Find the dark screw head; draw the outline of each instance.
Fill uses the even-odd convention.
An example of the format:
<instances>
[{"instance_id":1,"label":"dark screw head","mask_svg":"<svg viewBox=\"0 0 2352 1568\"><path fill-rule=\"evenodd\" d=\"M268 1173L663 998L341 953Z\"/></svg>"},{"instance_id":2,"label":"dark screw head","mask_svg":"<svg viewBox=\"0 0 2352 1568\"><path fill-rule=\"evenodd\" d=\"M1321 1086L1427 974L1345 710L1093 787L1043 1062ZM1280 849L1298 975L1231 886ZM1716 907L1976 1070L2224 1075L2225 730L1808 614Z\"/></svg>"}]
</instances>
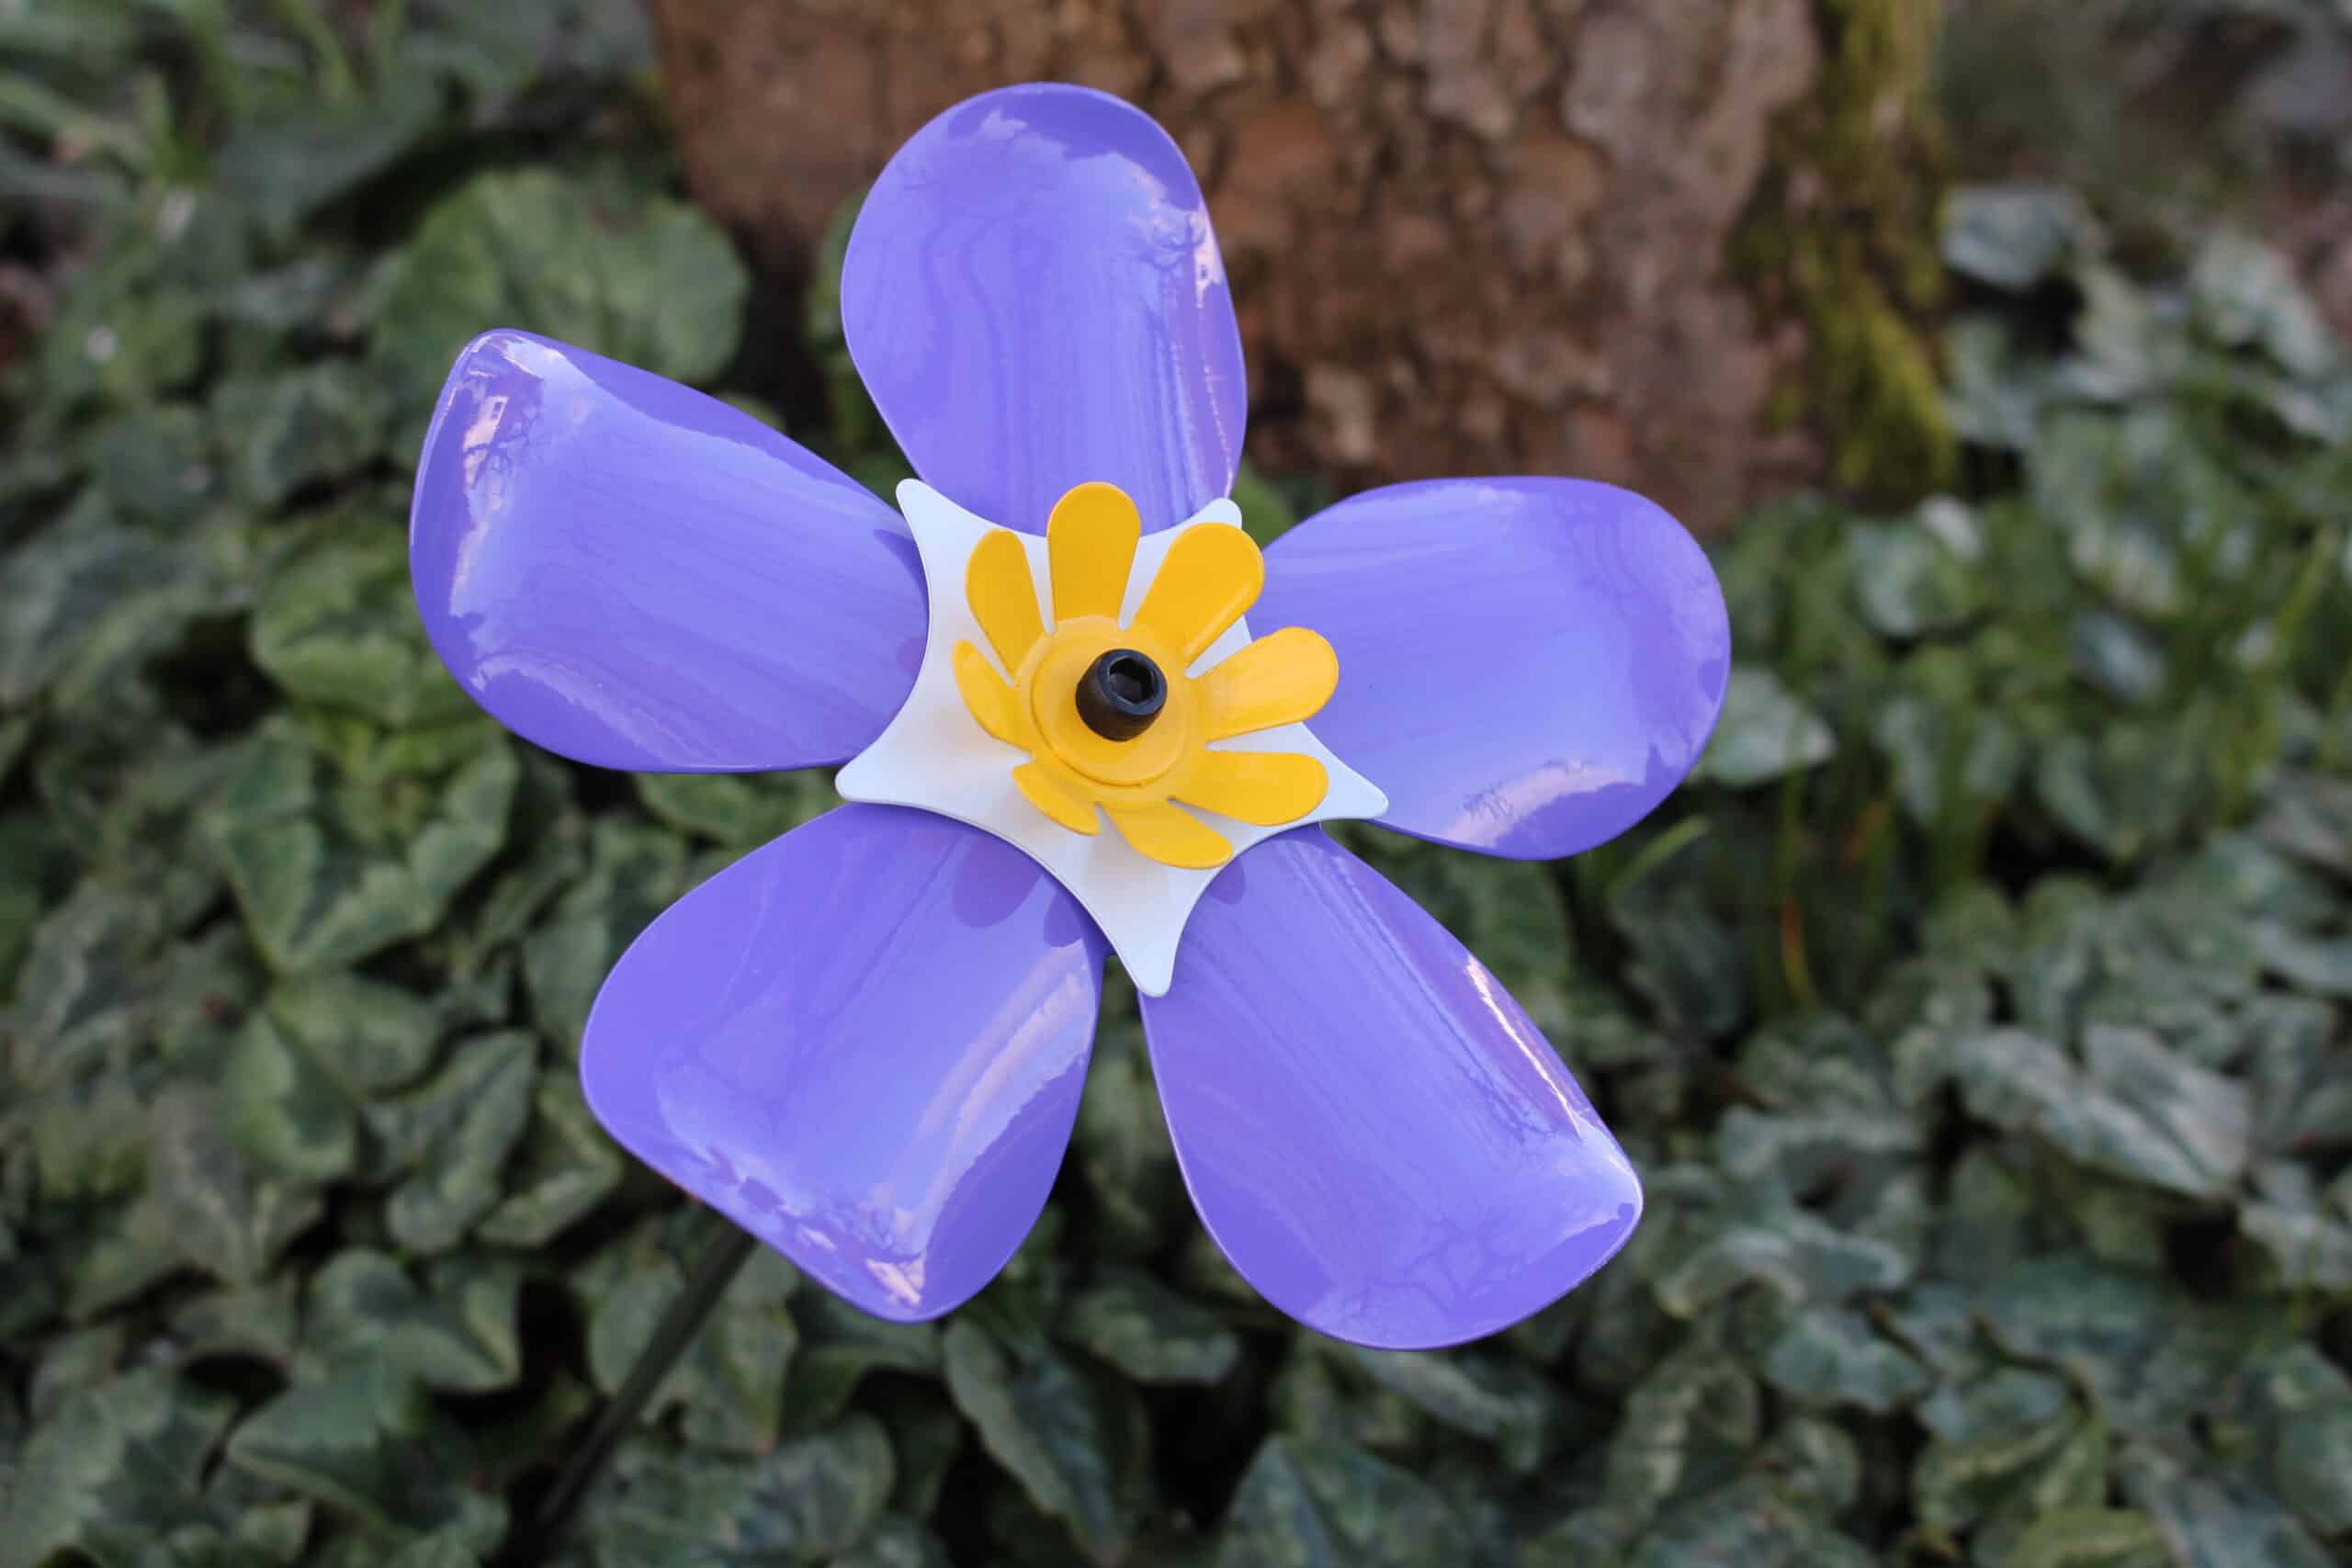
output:
<instances>
[{"instance_id":1,"label":"dark screw head","mask_svg":"<svg viewBox=\"0 0 2352 1568\"><path fill-rule=\"evenodd\" d=\"M1115 742L1132 739L1143 733L1161 712L1167 697L1167 682L1154 660L1135 650L1120 649L1105 652L1090 666L1080 680L1075 696L1080 717L1093 732Z\"/></svg>"}]
</instances>

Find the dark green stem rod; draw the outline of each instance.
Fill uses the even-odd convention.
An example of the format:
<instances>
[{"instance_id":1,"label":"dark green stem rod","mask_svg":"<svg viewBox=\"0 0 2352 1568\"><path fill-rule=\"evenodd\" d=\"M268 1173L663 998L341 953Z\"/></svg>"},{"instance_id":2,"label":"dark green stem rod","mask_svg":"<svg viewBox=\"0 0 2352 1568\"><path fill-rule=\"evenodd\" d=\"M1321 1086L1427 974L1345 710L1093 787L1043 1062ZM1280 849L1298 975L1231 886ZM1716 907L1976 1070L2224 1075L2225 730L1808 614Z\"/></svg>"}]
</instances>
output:
<instances>
[{"instance_id":1,"label":"dark green stem rod","mask_svg":"<svg viewBox=\"0 0 2352 1568\"><path fill-rule=\"evenodd\" d=\"M582 1443L573 1450L539 1507L513 1560L521 1563L537 1562L551 1554L560 1543L590 1486L599 1478L616 1443L631 1428L664 1379L697 1335L757 1244L752 1236L714 1212L709 1214L720 1231L697 1261L680 1295L670 1304L649 1343Z\"/></svg>"}]
</instances>

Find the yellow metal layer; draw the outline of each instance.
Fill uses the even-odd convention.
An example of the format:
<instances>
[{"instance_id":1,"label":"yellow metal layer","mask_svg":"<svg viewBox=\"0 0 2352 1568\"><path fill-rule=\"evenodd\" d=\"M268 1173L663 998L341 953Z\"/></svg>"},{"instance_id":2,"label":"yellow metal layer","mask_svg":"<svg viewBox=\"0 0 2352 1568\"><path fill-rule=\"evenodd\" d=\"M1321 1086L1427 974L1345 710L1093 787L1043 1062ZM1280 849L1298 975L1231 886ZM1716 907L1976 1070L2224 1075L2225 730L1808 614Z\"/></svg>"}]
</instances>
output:
<instances>
[{"instance_id":1,"label":"yellow metal layer","mask_svg":"<svg viewBox=\"0 0 2352 1568\"><path fill-rule=\"evenodd\" d=\"M1035 644L1044 636L1035 586L1020 536L1001 528L985 536L970 556L967 570L967 593L970 607L1006 671L1017 672Z\"/></svg>"},{"instance_id":2,"label":"yellow metal layer","mask_svg":"<svg viewBox=\"0 0 2352 1568\"><path fill-rule=\"evenodd\" d=\"M1012 777L1023 795L1046 817L1075 832L1091 836L1099 832L1099 824L1093 804L1072 789L1043 763L1033 761L1014 768Z\"/></svg>"},{"instance_id":3,"label":"yellow metal layer","mask_svg":"<svg viewBox=\"0 0 2352 1568\"><path fill-rule=\"evenodd\" d=\"M1319 635L1289 627L1247 646L1194 681L1185 672L1254 603L1263 586L1263 560L1255 544L1237 527L1211 523L1188 530L1171 544L1131 625L1118 623L1141 533L1136 506L1115 487L1096 482L1073 488L1055 507L1046 525L1054 628L1045 628L1026 551L1017 534L993 530L975 547L966 571L969 606L1011 682L971 642L958 643L951 660L962 700L986 734L1030 756L1011 775L1023 795L1047 818L1081 835L1099 833L1098 806L1137 852L1169 866L1210 870L1232 857L1231 841L1173 801L1265 828L1297 821L1315 810L1329 786L1322 762L1298 753L1210 751L1208 741L1302 721L1321 708L1337 685L1337 656ZM1075 700L1080 679L1102 654L1124 647L1153 660L1168 683L1166 705L1141 735L1114 741L1087 727Z\"/></svg>"},{"instance_id":4,"label":"yellow metal layer","mask_svg":"<svg viewBox=\"0 0 2352 1568\"><path fill-rule=\"evenodd\" d=\"M1320 710L1336 688L1339 671L1336 655L1326 638L1303 627L1286 627L1255 640L1193 682L1201 707L1200 720L1206 739L1220 739L1306 720Z\"/></svg>"},{"instance_id":5,"label":"yellow metal layer","mask_svg":"<svg viewBox=\"0 0 2352 1568\"><path fill-rule=\"evenodd\" d=\"M1329 786L1328 773L1318 759L1296 753L1204 751L1174 793L1175 797L1189 805L1214 811L1256 826L1277 826L1298 819L1321 802Z\"/></svg>"},{"instance_id":6,"label":"yellow metal layer","mask_svg":"<svg viewBox=\"0 0 2352 1568\"><path fill-rule=\"evenodd\" d=\"M1137 509L1125 493L1109 483L1092 482L1073 487L1054 507L1046 526L1053 609L1057 626L1078 616L1099 616L1115 620L1121 612L1141 528Z\"/></svg>"},{"instance_id":7,"label":"yellow metal layer","mask_svg":"<svg viewBox=\"0 0 2352 1568\"><path fill-rule=\"evenodd\" d=\"M1227 839L1175 806L1163 801L1146 805L1105 805L1103 808L1127 842L1142 854L1163 864L1188 869L1207 869L1220 866L1231 858L1232 847Z\"/></svg>"},{"instance_id":8,"label":"yellow metal layer","mask_svg":"<svg viewBox=\"0 0 2352 1568\"><path fill-rule=\"evenodd\" d=\"M1254 604L1263 587L1263 559L1255 542L1238 527L1212 522L1185 532L1171 545L1135 617L1135 627L1150 630L1175 656L1176 663L1165 671L1171 679L1180 675Z\"/></svg>"},{"instance_id":9,"label":"yellow metal layer","mask_svg":"<svg viewBox=\"0 0 2352 1568\"><path fill-rule=\"evenodd\" d=\"M1018 694L990 665L975 644L960 641L952 652L952 669L962 699L982 728L995 739L1026 750L1035 741Z\"/></svg>"}]
</instances>

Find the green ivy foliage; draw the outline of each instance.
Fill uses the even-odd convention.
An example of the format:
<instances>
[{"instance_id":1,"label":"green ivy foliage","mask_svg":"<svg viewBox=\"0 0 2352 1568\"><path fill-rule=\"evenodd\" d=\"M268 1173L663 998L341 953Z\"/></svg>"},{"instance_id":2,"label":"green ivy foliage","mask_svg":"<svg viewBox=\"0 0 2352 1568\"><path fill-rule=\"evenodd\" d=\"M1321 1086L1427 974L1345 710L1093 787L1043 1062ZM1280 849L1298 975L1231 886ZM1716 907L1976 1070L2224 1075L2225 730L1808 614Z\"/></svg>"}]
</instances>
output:
<instances>
[{"instance_id":1,"label":"green ivy foliage","mask_svg":"<svg viewBox=\"0 0 2352 1568\"><path fill-rule=\"evenodd\" d=\"M1486 861L1353 827L1343 835L1488 960L1577 1069L1645 1172L1650 1210L1630 1250L1569 1299L1496 1339L1445 1354L1369 1354L1299 1331L1239 1282L1191 1217L1154 1099L1132 998L1114 976L1072 1150L1045 1221L999 1283L941 1325L888 1326L848 1310L761 1253L643 1409L562 1543L534 1538L532 1513L719 1232L601 1134L571 1064L588 1001L625 942L698 879L829 805L825 777L628 778L571 767L500 735L439 671L408 603L401 544L409 463L442 367L482 326L534 327L759 403L732 375L749 284L729 243L678 197L649 111L650 44L630 7L600 0L381 6L355 31L338 6L0 5L0 185L39 218L0 221L54 292L0 391L0 1565L341 1568L1093 1565L1999 1564L1999 1568L2302 1568L2352 1558L2352 369L2275 254L2219 229L2176 256L2113 254L2084 195L2028 186L1962 191L1947 215L1949 413L1967 449L1963 487L1892 518L1794 496L1754 516L1716 555L1741 647L1725 716L1697 782L1626 839L1558 867ZM797 434L878 485L903 470L847 372L823 279L806 332L829 412ZM1241 499L1261 538L1322 497L1316 484L1249 475Z\"/></svg>"}]
</instances>

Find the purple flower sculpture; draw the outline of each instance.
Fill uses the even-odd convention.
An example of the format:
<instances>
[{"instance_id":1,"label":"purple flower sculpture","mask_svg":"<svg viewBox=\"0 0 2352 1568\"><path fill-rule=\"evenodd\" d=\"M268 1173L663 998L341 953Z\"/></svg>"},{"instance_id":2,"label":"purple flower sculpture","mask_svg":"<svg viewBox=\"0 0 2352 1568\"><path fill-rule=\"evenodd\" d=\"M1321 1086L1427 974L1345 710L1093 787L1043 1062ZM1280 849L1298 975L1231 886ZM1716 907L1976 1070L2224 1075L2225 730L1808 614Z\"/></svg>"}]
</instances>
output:
<instances>
[{"instance_id":1,"label":"purple flower sculpture","mask_svg":"<svg viewBox=\"0 0 2352 1568\"><path fill-rule=\"evenodd\" d=\"M1342 817L1507 858L1565 857L1608 840L1651 811L1697 761L1719 711L1730 655L1721 592L1692 538L1657 507L1612 486L1551 479L1439 480L1370 491L1302 523L1261 555L1228 499L1245 430L1245 367L1204 197L1176 145L1142 112L1092 90L1029 85L977 96L927 124L888 164L860 212L841 279L844 333L866 388L918 472L892 506L784 436L718 401L632 367L520 332L492 331L465 347L443 392L419 468L411 533L413 587L433 643L462 686L504 726L554 752L605 768L710 773L839 765L844 805L741 860L659 918L621 957L595 1001L581 1049L587 1099L617 1140L854 1303L886 1319L927 1320L961 1304L1000 1270L1040 1214L1074 1124L1109 951L1134 977L1173 1149L1204 1224L1242 1275L1276 1306L1326 1334L1374 1348L1442 1347L1502 1329L1575 1287L1624 1244L1641 1211L1636 1174L1552 1048L1487 968L1389 882L1311 825Z\"/></svg>"}]
</instances>

